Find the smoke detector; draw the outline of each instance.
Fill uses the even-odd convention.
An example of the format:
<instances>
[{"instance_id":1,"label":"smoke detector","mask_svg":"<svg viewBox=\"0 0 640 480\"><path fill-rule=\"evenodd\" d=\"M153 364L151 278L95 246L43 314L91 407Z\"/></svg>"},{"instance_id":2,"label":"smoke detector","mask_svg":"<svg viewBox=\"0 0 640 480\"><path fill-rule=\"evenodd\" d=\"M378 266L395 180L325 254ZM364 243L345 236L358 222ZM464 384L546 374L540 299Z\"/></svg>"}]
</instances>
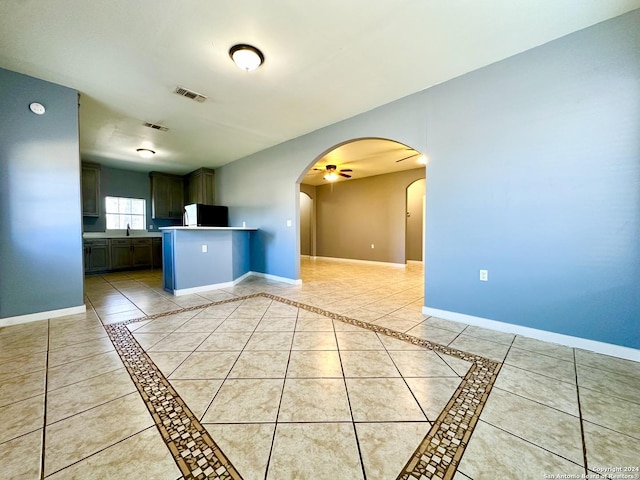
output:
<instances>
[{"instance_id":1,"label":"smoke detector","mask_svg":"<svg viewBox=\"0 0 640 480\"><path fill-rule=\"evenodd\" d=\"M180 86L177 86L174 92L175 93L200 103L203 103L208 97L206 96Z\"/></svg>"}]
</instances>

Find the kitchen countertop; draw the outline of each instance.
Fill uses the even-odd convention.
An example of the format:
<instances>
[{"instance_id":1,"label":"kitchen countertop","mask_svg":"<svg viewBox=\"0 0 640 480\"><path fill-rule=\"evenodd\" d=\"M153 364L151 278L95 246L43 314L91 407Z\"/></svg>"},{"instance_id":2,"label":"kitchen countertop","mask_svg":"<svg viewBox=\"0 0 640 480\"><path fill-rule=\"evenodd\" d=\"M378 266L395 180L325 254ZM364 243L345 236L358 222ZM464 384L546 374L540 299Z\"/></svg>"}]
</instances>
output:
<instances>
[{"instance_id":1,"label":"kitchen countertop","mask_svg":"<svg viewBox=\"0 0 640 480\"><path fill-rule=\"evenodd\" d=\"M137 231L131 231L129 236L126 235L126 231L115 230L117 231L101 232L89 232L83 233L83 239L99 239L122 238L161 238L163 233L159 232Z\"/></svg>"},{"instance_id":2,"label":"kitchen countertop","mask_svg":"<svg viewBox=\"0 0 640 480\"><path fill-rule=\"evenodd\" d=\"M174 226L170 227L160 227L160 230L190 230L195 231L214 230L229 231L229 230L252 231L256 231L258 228L240 227L209 227L187 226Z\"/></svg>"}]
</instances>

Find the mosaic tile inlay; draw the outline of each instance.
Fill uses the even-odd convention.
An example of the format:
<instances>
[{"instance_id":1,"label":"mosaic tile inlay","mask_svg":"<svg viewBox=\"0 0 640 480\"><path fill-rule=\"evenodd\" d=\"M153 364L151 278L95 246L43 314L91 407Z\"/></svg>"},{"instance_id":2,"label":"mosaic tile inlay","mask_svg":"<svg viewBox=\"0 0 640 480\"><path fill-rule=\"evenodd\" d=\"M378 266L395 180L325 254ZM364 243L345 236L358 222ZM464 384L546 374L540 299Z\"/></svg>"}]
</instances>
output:
<instances>
[{"instance_id":1,"label":"mosaic tile inlay","mask_svg":"<svg viewBox=\"0 0 640 480\"><path fill-rule=\"evenodd\" d=\"M164 376L140 346L126 326L122 324L104 326L107 331L146 405L185 479L219 479L224 480L231 479L238 480L242 478L235 470L205 429L198 421Z\"/></svg>"},{"instance_id":2,"label":"mosaic tile inlay","mask_svg":"<svg viewBox=\"0 0 640 480\"><path fill-rule=\"evenodd\" d=\"M257 293L163 313L104 326L117 350L185 479L238 479L242 478L211 437L135 339L126 325L137 322L151 320L174 314L200 310L212 306L241 301L251 298L263 297L400 340L418 346L467 361L472 364L446 406L398 476L397 480L424 479L452 479L500 369L501 363L377 325L334 313L312 306L267 293Z\"/></svg>"}]
</instances>

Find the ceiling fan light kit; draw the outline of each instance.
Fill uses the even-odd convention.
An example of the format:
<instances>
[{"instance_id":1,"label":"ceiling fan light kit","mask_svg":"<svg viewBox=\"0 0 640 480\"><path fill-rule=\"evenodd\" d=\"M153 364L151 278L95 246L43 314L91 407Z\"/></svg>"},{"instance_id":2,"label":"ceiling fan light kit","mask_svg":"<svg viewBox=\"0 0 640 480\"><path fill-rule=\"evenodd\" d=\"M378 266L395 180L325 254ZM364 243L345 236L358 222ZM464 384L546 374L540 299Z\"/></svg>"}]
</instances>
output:
<instances>
[{"instance_id":1,"label":"ceiling fan light kit","mask_svg":"<svg viewBox=\"0 0 640 480\"><path fill-rule=\"evenodd\" d=\"M229 51L229 56L239 68L248 72L256 69L264 63L264 56L260 50L248 44L236 44Z\"/></svg>"},{"instance_id":2,"label":"ceiling fan light kit","mask_svg":"<svg viewBox=\"0 0 640 480\"><path fill-rule=\"evenodd\" d=\"M352 172L352 169L341 169L337 172L337 166L330 164L326 165L324 170L316 168L313 170L317 170L319 172L324 171L326 172L322 179L332 182L338 180L340 176L347 178L351 178L351 176L343 172Z\"/></svg>"}]
</instances>

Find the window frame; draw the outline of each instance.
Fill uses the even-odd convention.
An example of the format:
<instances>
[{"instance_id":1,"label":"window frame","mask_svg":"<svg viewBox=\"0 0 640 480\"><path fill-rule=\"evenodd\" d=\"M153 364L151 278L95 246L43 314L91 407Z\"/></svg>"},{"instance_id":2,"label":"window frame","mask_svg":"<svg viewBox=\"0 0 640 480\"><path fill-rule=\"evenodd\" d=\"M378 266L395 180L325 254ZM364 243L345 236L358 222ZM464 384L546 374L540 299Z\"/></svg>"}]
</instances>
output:
<instances>
[{"instance_id":1,"label":"window frame","mask_svg":"<svg viewBox=\"0 0 640 480\"><path fill-rule=\"evenodd\" d=\"M147 213L147 202L145 198L126 197L109 195L104 197L105 219L105 230L126 230L128 225L130 230L142 231L146 231ZM110 228L109 216L118 218L118 228ZM134 202L142 202L142 213L133 213L134 210L139 210L140 204L134 209ZM113 211L113 200L117 200L117 211ZM132 220L134 218L143 220L141 224ZM129 217L129 221L122 221L122 217ZM136 224L141 225L140 227L136 227ZM128 209L126 203L129 203Z\"/></svg>"}]
</instances>

